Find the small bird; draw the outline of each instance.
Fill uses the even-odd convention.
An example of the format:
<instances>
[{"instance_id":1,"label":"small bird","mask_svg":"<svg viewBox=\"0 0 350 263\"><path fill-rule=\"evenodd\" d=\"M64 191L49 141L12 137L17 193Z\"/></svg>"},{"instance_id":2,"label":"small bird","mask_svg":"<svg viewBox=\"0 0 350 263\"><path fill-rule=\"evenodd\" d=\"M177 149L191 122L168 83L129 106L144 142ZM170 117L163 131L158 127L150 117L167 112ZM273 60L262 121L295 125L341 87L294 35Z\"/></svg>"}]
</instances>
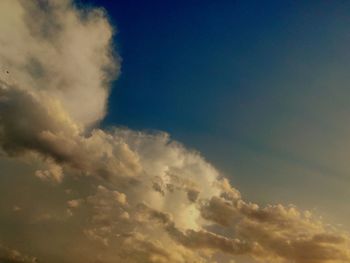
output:
<instances>
[{"instance_id":1,"label":"small bird","mask_svg":"<svg viewBox=\"0 0 350 263\"><path fill-rule=\"evenodd\" d=\"M7 69L6 73L9 74L9 71Z\"/></svg>"}]
</instances>

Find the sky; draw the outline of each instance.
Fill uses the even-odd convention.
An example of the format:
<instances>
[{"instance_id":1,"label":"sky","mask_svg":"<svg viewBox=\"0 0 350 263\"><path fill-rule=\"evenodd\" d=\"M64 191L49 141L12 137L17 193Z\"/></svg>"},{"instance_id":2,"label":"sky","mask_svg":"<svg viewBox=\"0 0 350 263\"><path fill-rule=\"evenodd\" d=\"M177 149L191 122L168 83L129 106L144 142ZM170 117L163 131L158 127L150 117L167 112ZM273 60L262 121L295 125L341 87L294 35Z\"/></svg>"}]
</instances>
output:
<instances>
[{"instance_id":1,"label":"sky","mask_svg":"<svg viewBox=\"0 0 350 263\"><path fill-rule=\"evenodd\" d=\"M263 1L163 1L81 1L106 8L111 21L117 28L115 43L122 58L121 75L115 84L109 102L109 110L103 125L122 125L141 130L162 130L170 133L173 138L199 151L238 186L243 194L260 202L283 202L313 209L335 223L346 224L350 218L350 214L347 210L349 193L348 139L349 129L349 52L350 36L348 32L350 4L345 1Z\"/></svg>"},{"instance_id":2,"label":"sky","mask_svg":"<svg viewBox=\"0 0 350 263\"><path fill-rule=\"evenodd\" d=\"M348 87L350 2L342 1L204 1L13 0L1 0L0 5L0 262L101 263L123 262L128 263L213 263L343 263L350 261L350 212L347 208L350 168L348 164L350 96Z\"/></svg>"}]
</instances>

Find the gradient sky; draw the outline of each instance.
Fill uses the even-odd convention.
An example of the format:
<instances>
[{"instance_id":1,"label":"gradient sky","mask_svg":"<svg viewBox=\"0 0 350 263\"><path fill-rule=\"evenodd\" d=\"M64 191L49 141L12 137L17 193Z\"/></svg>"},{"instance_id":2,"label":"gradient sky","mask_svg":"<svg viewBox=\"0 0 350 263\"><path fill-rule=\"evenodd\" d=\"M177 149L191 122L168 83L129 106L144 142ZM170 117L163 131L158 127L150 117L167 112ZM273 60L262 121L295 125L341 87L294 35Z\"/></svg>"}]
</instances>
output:
<instances>
[{"instance_id":1,"label":"gradient sky","mask_svg":"<svg viewBox=\"0 0 350 263\"><path fill-rule=\"evenodd\" d=\"M196 1L0 0L0 262L48 263L182 263L186 262L229 263L350 263L349 156L350 143L349 136L350 96L349 83L350 1Z\"/></svg>"},{"instance_id":2,"label":"gradient sky","mask_svg":"<svg viewBox=\"0 0 350 263\"><path fill-rule=\"evenodd\" d=\"M234 185L238 186L242 193L262 203L271 202L293 203L303 208L312 208L319 214L336 223L345 224L350 218L348 207L350 175L349 159L349 85L350 3L346 1L154 1L108 1L88 0L80 2L104 7L108 12L111 21L118 28L115 42L122 59L122 71L110 98L108 115L104 125L121 125L142 130L161 130L169 132L172 137L197 150L231 179Z\"/></svg>"}]
</instances>

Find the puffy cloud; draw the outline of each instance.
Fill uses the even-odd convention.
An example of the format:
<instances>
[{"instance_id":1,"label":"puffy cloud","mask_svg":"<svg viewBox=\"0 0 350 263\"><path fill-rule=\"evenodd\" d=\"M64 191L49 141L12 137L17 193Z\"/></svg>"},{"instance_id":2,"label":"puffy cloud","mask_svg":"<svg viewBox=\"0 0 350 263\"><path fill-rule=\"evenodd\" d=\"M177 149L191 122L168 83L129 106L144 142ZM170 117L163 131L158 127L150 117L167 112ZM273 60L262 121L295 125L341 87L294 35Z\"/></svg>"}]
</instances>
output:
<instances>
[{"instance_id":1,"label":"puffy cloud","mask_svg":"<svg viewBox=\"0 0 350 263\"><path fill-rule=\"evenodd\" d=\"M104 117L109 89L109 83L118 69L118 58L114 56L110 44L113 31L102 9L78 9L70 0L3 0L0 4L0 59L3 69L0 79L0 167L2 175L0 186L0 241L7 245L36 256L40 262L154 262L215 262L218 255L225 254L221 262L232 262L239 255L245 255L256 261L278 262L315 263L350 262L349 236L318 221L308 212L303 212L292 206L270 205L263 207L243 200L238 190L232 187L226 179L196 151L187 149L164 133L146 133L124 129L110 128L107 132L97 127L97 123ZM24 256L15 250L0 245L0 260L7 262L34 262L35 258ZM47 239L48 232L53 238Z\"/></svg>"},{"instance_id":2,"label":"puffy cloud","mask_svg":"<svg viewBox=\"0 0 350 263\"><path fill-rule=\"evenodd\" d=\"M106 18L103 9L79 10L73 6L70 0L33 0L29 1L23 0L5 0L0 2L0 39L1 47L0 54L1 68L9 72L10 78L24 88L33 88L37 90L44 90L52 97L57 97L74 121L83 126L90 125L101 119L104 115L109 89L109 82L118 70L118 62L113 58L110 43L113 31Z\"/></svg>"},{"instance_id":3,"label":"puffy cloud","mask_svg":"<svg viewBox=\"0 0 350 263\"><path fill-rule=\"evenodd\" d=\"M30 151L38 153L49 159L49 169L46 171L38 171L37 176L41 178L47 178L52 177L55 181L60 181L62 176L62 171L57 165L67 163L73 168L77 169L86 174L92 174L103 177L110 177L114 175L135 175L139 169L137 158L129 148L123 141L115 139L113 135L106 133L102 130L96 129L88 136L83 136L81 131L76 123L71 119L69 114L64 110L61 103L56 98L52 98L45 92L34 90L23 89L17 86L9 84L5 82L0 82L0 106L1 110L0 115L1 120L0 127L0 143L5 151L11 155L16 155ZM50 159L56 162L56 165L51 162Z\"/></svg>"},{"instance_id":4,"label":"puffy cloud","mask_svg":"<svg viewBox=\"0 0 350 263\"><path fill-rule=\"evenodd\" d=\"M228 228L228 233L234 233L235 236L251 244L256 244L259 248L251 254L256 258L264 258L278 262L286 262L290 261L303 263L304 262L347 262L350 258L349 241L349 237L332 229L320 221L313 218L310 212L302 212L293 206L287 207L280 205L271 205L261 208L257 204L247 203L240 199L234 201L223 198L214 197L202 206L202 213L204 217Z\"/></svg>"}]
</instances>

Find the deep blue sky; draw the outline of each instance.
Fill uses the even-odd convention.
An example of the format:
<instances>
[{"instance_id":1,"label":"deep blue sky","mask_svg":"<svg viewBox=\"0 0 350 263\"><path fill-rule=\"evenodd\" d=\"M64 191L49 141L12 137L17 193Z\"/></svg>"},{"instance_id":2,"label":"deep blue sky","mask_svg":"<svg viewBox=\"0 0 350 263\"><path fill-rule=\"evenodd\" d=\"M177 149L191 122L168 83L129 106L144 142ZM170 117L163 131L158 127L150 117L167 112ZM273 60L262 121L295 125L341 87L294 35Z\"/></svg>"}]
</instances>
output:
<instances>
[{"instance_id":1,"label":"deep blue sky","mask_svg":"<svg viewBox=\"0 0 350 263\"><path fill-rule=\"evenodd\" d=\"M350 219L350 215L336 215L346 207L349 199L350 168L348 158L350 151L349 135L350 103L350 57L350 1L185 1L81 0L81 2L104 7L117 29L115 42L118 52L123 59L120 78L116 81L109 103L109 113L103 125L122 125L134 129L166 130L175 139L199 151L220 170L232 178L233 183L246 195L262 202L290 202L333 215L335 221L341 222Z\"/></svg>"}]
</instances>

